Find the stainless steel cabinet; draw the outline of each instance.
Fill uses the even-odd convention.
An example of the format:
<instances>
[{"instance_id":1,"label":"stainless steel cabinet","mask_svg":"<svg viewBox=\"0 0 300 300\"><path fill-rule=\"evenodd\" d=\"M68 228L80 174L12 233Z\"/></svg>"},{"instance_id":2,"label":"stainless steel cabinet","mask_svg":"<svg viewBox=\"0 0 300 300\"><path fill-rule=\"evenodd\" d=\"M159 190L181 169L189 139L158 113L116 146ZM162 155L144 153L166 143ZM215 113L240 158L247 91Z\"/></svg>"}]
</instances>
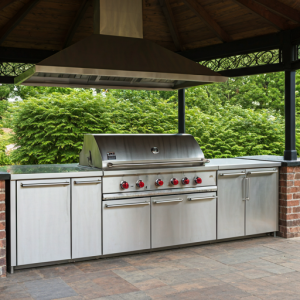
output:
<instances>
[{"instance_id":1,"label":"stainless steel cabinet","mask_svg":"<svg viewBox=\"0 0 300 300\"><path fill-rule=\"evenodd\" d=\"M150 249L150 198L136 198L134 199L128 199L104 201L102 202L103 210L103 254L121 253L124 252L146 249Z\"/></svg>"},{"instance_id":2,"label":"stainless steel cabinet","mask_svg":"<svg viewBox=\"0 0 300 300\"><path fill-rule=\"evenodd\" d=\"M80 258L102 255L101 242L101 208L101 178L92 177L90 178L80 178L72 179L72 258Z\"/></svg>"},{"instance_id":3,"label":"stainless steel cabinet","mask_svg":"<svg viewBox=\"0 0 300 300\"><path fill-rule=\"evenodd\" d=\"M70 213L71 209L70 204L70 179L56 179L54 180L29 180L17 182L17 265L22 265L63 260L71 258L71 220Z\"/></svg>"},{"instance_id":4,"label":"stainless steel cabinet","mask_svg":"<svg viewBox=\"0 0 300 300\"><path fill-rule=\"evenodd\" d=\"M181 195L176 195L160 197L155 197L151 198L151 205L152 211L151 216L152 248L162 247L212 240L216 239L216 192L210 193L201 193Z\"/></svg>"},{"instance_id":5,"label":"stainless steel cabinet","mask_svg":"<svg viewBox=\"0 0 300 300\"><path fill-rule=\"evenodd\" d=\"M231 170L218 171L218 214L217 238L220 239L277 231L278 229L278 168L261 168L263 169Z\"/></svg>"},{"instance_id":6,"label":"stainless steel cabinet","mask_svg":"<svg viewBox=\"0 0 300 300\"><path fill-rule=\"evenodd\" d=\"M225 170L223 171L218 171L218 193L217 210L218 214L217 229L217 238L221 239L242 236L245 234L245 200L245 186L246 170Z\"/></svg>"},{"instance_id":7,"label":"stainless steel cabinet","mask_svg":"<svg viewBox=\"0 0 300 300\"><path fill-rule=\"evenodd\" d=\"M246 170L249 190L246 203L246 235L257 234L276 231L278 230L278 173L277 169L271 168L265 168L261 169L250 169Z\"/></svg>"}]
</instances>

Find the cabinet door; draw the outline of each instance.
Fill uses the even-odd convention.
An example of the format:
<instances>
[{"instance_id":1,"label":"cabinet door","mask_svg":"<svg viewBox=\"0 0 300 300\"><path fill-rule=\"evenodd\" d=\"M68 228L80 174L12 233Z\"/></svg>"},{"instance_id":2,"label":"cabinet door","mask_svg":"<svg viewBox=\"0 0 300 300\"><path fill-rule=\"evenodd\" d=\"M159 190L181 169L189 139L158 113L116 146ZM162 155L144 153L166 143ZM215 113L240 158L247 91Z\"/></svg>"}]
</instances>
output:
<instances>
[{"instance_id":1,"label":"cabinet door","mask_svg":"<svg viewBox=\"0 0 300 300\"><path fill-rule=\"evenodd\" d=\"M247 177L249 189L248 200L246 202L246 235L257 234L278 231L278 168L265 168L263 169L251 169L247 170Z\"/></svg>"},{"instance_id":2,"label":"cabinet door","mask_svg":"<svg viewBox=\"0 0 300 300\"><path fill-rule=\"evenodd\" d=\"M220 239L236 237L243 236L245 233L245 179L246 175L245 170L226 170L222 171L218 171L218 184L217 218L217 238Z\"/></svg>"},{"instance_id":3,"label":"cabinet door","mask_svg":"<svg viewBox=\"0 0 300 300\"><path fill-rule=\"evenodd\" d=\"M46 262L63 260L71 258L71 234L70 225L71 221L70 214L70 179L56 179L54 180L29 180L17 182L17 265L22 265Z\"/></svg>"},{"instance_id":4,"label":"cabinet door","mask_svg":"<svg viewBox=\"0 0 300 300\"><path fill-rule=\"evenodd\" d=\"M150 198L136 198L134 199L111 200L102 202L103 210L103 254L109 254L141 250L150 248Z\"/></svg>"},{"instance_id":5,"label":"cabinet door","mask_svg":"<svg viewBox=\"0 0 300 300\"><path fill-rule=\"evenodd\" d=\"M72 179L72 258L80 258L102 255L101 242L101 178L91 177L93 178L84 178Z\"/></svg>"},{"instance_id":6,"label":"cabinet door","mask_svg":"<svg viewBox=\"0 0 300 300\"><path fill-rule=\"evenodd\" d=\"M169 246L183 244L184 224L184 212L183 207L184 195L172 195L170 196L155 197L151 198L151 218L152 248Z\"/></svg>"}]
</instances>

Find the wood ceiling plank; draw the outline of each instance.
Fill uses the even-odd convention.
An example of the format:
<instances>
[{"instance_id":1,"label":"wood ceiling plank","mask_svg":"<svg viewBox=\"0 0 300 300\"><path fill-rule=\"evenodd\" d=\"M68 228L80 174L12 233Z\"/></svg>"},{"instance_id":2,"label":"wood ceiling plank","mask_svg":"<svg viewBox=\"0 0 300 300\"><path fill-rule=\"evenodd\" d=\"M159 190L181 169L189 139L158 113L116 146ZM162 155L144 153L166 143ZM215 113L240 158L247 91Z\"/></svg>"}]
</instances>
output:
<instances>
[{"instance_id":1,"label":"wood ceiling plank","mask_svg":"<svg viewBox=\"0 0 300 300\"><path fill-rule=\"evenodd\" d=\"M0 46L6 38L15 28L26 16L31 10L40 0L30 0L26 5L22 7L22 9L18 11L15 15L5 26L0 29Z\"/></svg>"},{"instance_id":2,"label":"wood ceiling plank","mask_svg":"<svg viewBox=\"0 0 300 300\"><path fill-rule=\"evenodd\" d=\"M198 17L211 29L222 42L228 42L232 41L232 40L231 36L220 27L220 26L207 12L196 0L183 0Z\"/></svg>"},{"instance_id":3,"label":"wood ceiling plank","mask_svg":"<svg viewBox=\"0 0 300 300\"><path fill-rule=\"evenodd\" d=\"M265 19L267 22L274 26L279 30L286 30L291 28L289 27L291 27L286 19L274 13L269 10L264 6L258 3L253 0L231 0L249 10L252 14L253 13L261 18Z\"/></svg>"},{"instance_id":4,"label":"wood ceiling plank","mask_svg":"<svg viewBox=\"0 0 300 300\"><path fill-rule=\"evenodd\" d=\"M170 32L171 35L175 45L178 49L179 50L183 51L184 49L177 27L176 23L169 0L160 0L160 5L163 12L165 16Z\"/></svg>"},{"instance_id":5,"label":"wood ceiling plank","mask_svg":"<svg viewBox=\"0 0 300 300\"><path fill-rule=\"evenodd\" d=\"M64 40L63 47L64 48L65 48L72 44L71 43L76 32L89 6L90 5L89 0L83 0L70 27L68 31Z\"/></svg>"},{"instance_id":6,"label":"wood ceiling plank","mask_svg":"<svg viewBox=\"0 0 300 300\"><path fill-rule=\"evenodd\" d=\"M4 9L6 7L12 3L18 1L16 0L2 0L0 3L0 10Z\"/></svg>"},{"instance_id":7,"label":"wood ceiling plank","mask_svg":"<svg viewBox=\"0 0 300 300\"><path fill-rule=\"evenodd\" d=\"M258 2L266 7L282 16L287 18L293 21L300 23L300 12L285 4L277 0L256 0L256 2Z\"/></svg>"}]
</instances>

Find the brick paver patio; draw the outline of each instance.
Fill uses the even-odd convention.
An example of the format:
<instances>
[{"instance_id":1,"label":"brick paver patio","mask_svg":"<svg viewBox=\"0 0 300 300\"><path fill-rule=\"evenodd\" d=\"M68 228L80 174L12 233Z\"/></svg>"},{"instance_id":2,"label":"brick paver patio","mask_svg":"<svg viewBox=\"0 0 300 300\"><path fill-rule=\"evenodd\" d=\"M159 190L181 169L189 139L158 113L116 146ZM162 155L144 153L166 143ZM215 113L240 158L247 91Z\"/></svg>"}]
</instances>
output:
<instances>
[{"instance_id":1,"label":"brick paver patio","mask_svg":"<svg viewBox=\"0 0 300 300\"><path fill-rule=\"evenodd\" d=\"M290 239L267 237L256 238L206 245L142 254L95 260L17 271L12 275L8 274L8 278L0 278L0 299L66 299L70 300L89 299L114 300L176 299L231 299L253 300L258 299L285 299L300 299L300 238Z\"/></svg>"}]
</instances>

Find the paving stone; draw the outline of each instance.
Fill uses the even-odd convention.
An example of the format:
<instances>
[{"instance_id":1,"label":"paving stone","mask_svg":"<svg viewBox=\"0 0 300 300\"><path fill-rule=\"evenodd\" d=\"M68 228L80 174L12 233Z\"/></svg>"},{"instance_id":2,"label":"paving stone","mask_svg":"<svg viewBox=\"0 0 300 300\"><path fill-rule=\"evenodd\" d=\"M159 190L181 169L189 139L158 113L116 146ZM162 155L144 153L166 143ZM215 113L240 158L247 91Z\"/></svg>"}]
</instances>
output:
<instances>
[{"instance_id":1,"label":"paving stone","mask_svg":"<svg viewBox=\"0 0 300 300\"><path fill-rule=\"evenodd\" d=\"M184 283L188 283L192 281L195 281L199 279L207 277L207 276L200 272L199 270L195 269L188 269L186 270L179 270L163 273L158 275L157 278L158 278L163 282L169 285L174 285Z\"/></svg>"},{"instance_id":2,"label":"paving stone","mask_svg":"<svg viewBox=\"0 0 300 300\"><path fill-rule=\"evenodd\" d=\"M154 278L151 279L135 283L133 285L137 287L138 289L143 291L158 288L166 285L165 283L158 279Z\"/></svg>"},{"instance_id":3,"label":"paving stone","mask_svg":"<svg viewBox=\"0 0 300 300\"><path fill-rule=\"evenodd\" d=\"M149 290L146 290L145 293L153 299L157 299L162 298L168 295L173 295L178 293L179 292L175 289L169 286L166 286L162 287Z\"/></svg>"},{"instance_id":4,"label":"paving stone","mask_svg":"<svg viewBox=\"0 0 300 300\"><path fill-rule=\"evenodd\" d=\"M134 292L120 295L121 297L121 299L128 300L151 300L151 297L144 293L145 292L140 291L138 292Z\"/></svg>"},{"instance_id":5,"label":"paving stone","mask_svg":"<svg viewBox=\"0 0 300 300\"><path fill-rule=\"evenodd\" d=\"M120 258L107 258L105 259L100 259L91 261L74 263L76 264L74 265L79 269L85 273L95 272L100 271L117 269L129 266L131 265L124 260Z\"/></svg>"},{"instance_id":6,"label":"paving stone","mask_svg":"<svg viewBox=\"0 0 300 300\"><path fill-rule=\"evenodd\" d=\"M6 300L25 299L32 299L30 294L25 290L21 284L16 283L16 284L13 285L0 287L0 299L2 300ZM2 279L3 278L0 278L0 282Z\"/></svg>"},{"instance_id":7,"label":"paving stone","mask_svg":"<svg viewBox=\"0 0 300 300\"><path fill-rule=\"evenodd\" d=\"M23 270L16 270L14 274L10 274L8 273L6 278L0 278L0 287L23 282L35 280L41 280L42 278L40 274L35 270L29 269L25 269Z\"/></svg>"},{"instance_id":8,"label":"paving stone","mask_svg":"<svg viewBox=\"0 0 300 300\"><path fill-rule=\"evenodd\" d=\"M265 271L276 274L282 274L292 272L295 270L276 264L262 259L255 259L257 260L249 261L250 266L251 264L252 266Z\"/></svg>"},{"instance_id":9,"label":"paving stone","mask_svg":"<svg viewBox=\"0 0 300 300\"><path fill-rule=\"evenodd\" d=\"M247 278L239 273L240 272L236 272L234 273L217 275L213 276L218 279L224 283L233 283L238 282L245 281Z\"/></svg>"},{"instance_id":10,"label":"paving stone","mask_svg":"<svg viewBox=\"0 0 300 300\"><path fill-rule=\"evenodd\" d=\"M254 268L253 269L249 269L236 272L238 273L245 277L249 279L256 279L264 277L273 275L272 273L262 270Z\"/></svg>"},{"instance_id":11,"label":"paving stone","mask_svg":"<svg viewBox=\"0 0 300 300\"><path fill-rule=\"evenodd\" d=\"M295 271L293 272L291 272L283 274L271 276L265 277L261 279L272 284L277 285L286 285L290 283L290 282L297 281L297 284L300 280L300 273Z\"/></svg>"},{"instance_id":12,"label":"paving stone","mask_svg":"<svg viewBox=\"0 0 300 300\"><path fill-rule=\"evenodd\" d=\"M79 276L83 276L84 274L81 270L76 267L75 264L64 264L64 265L41 267L36 269L36 272L41 275L41 277L45 278L45 279L58 277L65 276L69 274L78 274Z\"/></svg>"},{"instance_id":13,"label":"paving stone","mask_svg":"<svg viewBox=\"0 0 300 300\"><path fill-rule=\"evenodd\" d=\"M47 300L63 298L74 296L77 296L77 293L69 286L63 281L59 278L54 278L52 279L40 280L25 282L24 285L32 297L37 300Z\"/></svg>"},{"instance_id":14,"label":"paving stone","mask_svg":"<svg viewBox=\"0 0 300 300\"><path fill-rule=\"evenodd\" d=\"M145 272L142 271L133 267L129 267L127 268L121 269L117 269L113 270L113 272L127 281L133 284L147 280L153 279L153 277Z\"/></svg>"}]
</instances>

